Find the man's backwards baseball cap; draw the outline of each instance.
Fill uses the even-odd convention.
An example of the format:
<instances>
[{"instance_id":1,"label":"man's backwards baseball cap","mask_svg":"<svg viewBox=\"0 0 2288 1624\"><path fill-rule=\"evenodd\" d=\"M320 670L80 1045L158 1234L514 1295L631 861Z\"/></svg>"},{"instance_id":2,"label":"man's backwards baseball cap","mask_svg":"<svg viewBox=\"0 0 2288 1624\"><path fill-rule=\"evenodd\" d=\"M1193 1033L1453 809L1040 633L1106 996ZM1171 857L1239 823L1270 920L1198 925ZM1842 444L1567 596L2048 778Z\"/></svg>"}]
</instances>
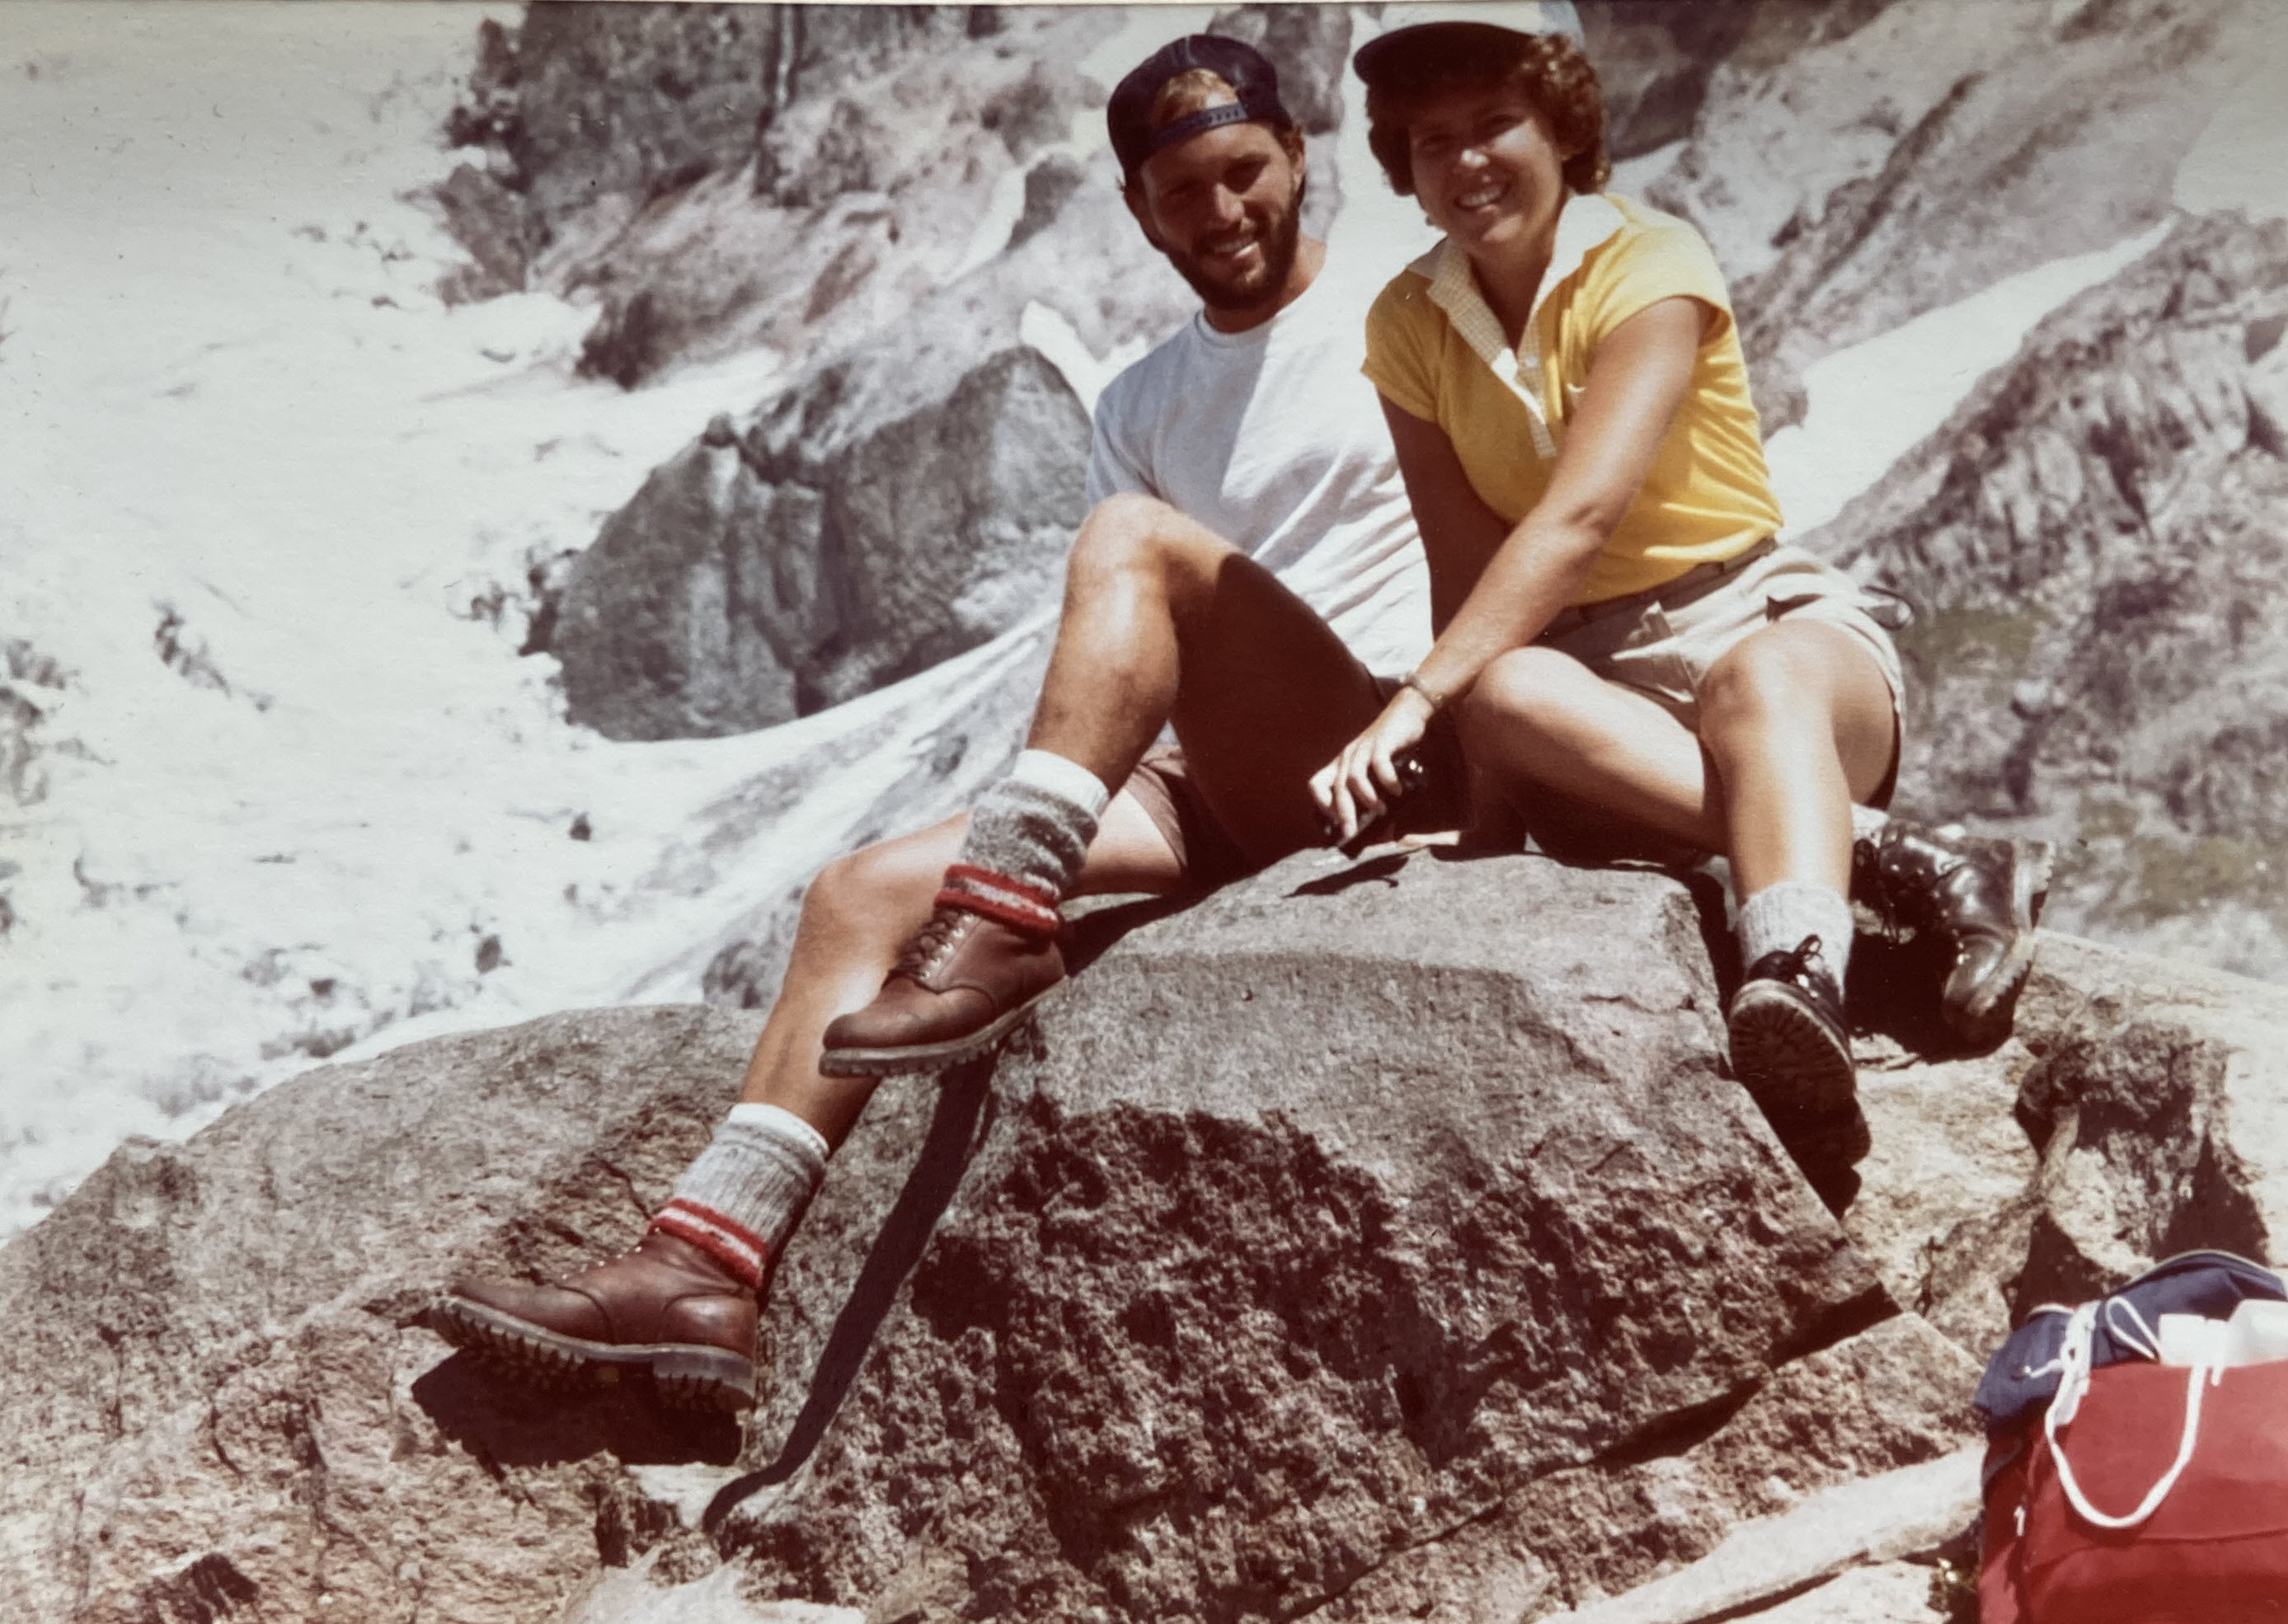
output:
<instances>
[{"instance_id":1,"label":"man's backwards baseball cap","mask_svg":"<svg viewBox=\"0 0 2288 1624\"><path fill-rule=\"evenodd\" d=\"M1111 141L1126 180L1132 182L1138 170L1152 154L1208 130L1239 123L1263 122L1284 131L1294 124L1279 97L1276 71L1268 60L1243 42L1217 36L1193 35L1171 42L1126 75L1114 91L1106 110ZM1160 92L1170 80L1193 68L1209 70L1230 85L1237 101L1198 109L1154 127L1152 115Z\"/></svg>"}]
</instances>

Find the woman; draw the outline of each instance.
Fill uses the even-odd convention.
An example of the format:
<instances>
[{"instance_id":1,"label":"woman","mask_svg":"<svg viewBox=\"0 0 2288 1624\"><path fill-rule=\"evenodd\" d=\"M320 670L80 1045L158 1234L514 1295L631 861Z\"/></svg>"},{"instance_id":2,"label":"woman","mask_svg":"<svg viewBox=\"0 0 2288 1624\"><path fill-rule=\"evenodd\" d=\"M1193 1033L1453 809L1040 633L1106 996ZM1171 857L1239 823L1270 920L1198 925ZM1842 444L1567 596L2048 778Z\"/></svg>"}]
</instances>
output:
<instances>
[{"instance_id":1,"label":"woman","mask_svg":"<svg viewBox=\"0 0 2288 1624\"><path fill-rule=\"evenodd\" d=\"M1421 741L1434 715L1450 707L1480 780L1537 804L1565 804L1731 860L1745 977L1728 1011L1734 1070L1791 1143L1827 1128L1862 1136L1840 994L1854 926L1848 900L1855 811L1887 800L1898 752L1900 662L1848 576L1772 539L1782 519L1768 484L1729 299L1710 250L1688 225L1600 190L1608 176L1595 75L1572 40L1471 21L1402 28L1360 51L1373 148L1397 192L1416 196L1445 242L1390 283L1369 315L1367 374L1378 388L1432 567L1435 646L1371 725L1314 780L1314 792L1346 836L1401 791L1394 758Z\"/></svg>"}]
</instances>

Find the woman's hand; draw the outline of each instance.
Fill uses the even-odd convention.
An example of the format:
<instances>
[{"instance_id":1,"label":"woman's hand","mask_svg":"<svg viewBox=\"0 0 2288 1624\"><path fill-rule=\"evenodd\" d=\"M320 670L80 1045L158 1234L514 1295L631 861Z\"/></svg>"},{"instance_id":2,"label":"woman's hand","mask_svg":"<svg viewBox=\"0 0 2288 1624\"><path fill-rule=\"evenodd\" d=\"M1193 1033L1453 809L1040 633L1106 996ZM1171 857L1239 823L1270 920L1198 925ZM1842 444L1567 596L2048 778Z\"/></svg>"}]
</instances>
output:
<instances>
[{"instance_id":1,"label":"woman's hand","mask_svg":"<svg viewBox=\"0 0 2288 1624\"><path fill-rule=\"evenodd\" d=\"M1337 844L1346 843L1382 816L1407 788L1394 757L1423 741L1434 710L1429 700L1411 686L1399 688L1373 723L1308 780L1313 798L1336 832Z\"/></svg>"}]
</instances>

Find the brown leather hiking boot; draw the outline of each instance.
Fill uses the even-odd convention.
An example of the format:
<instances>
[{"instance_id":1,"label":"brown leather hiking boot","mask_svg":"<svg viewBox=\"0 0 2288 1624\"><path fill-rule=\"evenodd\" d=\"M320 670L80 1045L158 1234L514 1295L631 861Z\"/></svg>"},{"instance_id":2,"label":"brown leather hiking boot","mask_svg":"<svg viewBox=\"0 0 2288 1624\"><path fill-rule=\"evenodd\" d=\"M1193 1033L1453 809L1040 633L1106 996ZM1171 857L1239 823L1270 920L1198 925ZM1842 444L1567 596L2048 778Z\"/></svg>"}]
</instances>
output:
<instances>
[{"instance_id":1,"label":"brown leather hiking boot","mask_svg":"<svg viewBox=\"0 0 2288 1624\"><path fill-rule=\"evenodd\" d=\"M1014 1029L1037 1002L1064 979L1064 964L1053 935L1025 931L956 905L941 904L909 945L872 1002L830 1023L824 1034L820 1069L829 1075L875 1075L938 1070L982 1054Z\"/></svg>"},{"instance_id":2,"label":"brown leather hiking boot","mask_svg":"<svg viewBox=\"0 0 2288 1624\"><path fill-rule=\"evenodd\" d=\"M2048 888L2054 850L2048 842L1974 837L1954 827L1934 829L1894 816L1876 836L1854 842L1853 895L1871 907L1888 928L1934 932L1952 954L1940 1002L1942 1019L1956 1037L1972 1047L1986 1047L2006 1036L2034 954L2035 926Z\"/></svg>"},{"instance_id":3,"label":"brown leather hiking boot","mask_svg":"<svg viewBox=\"0 0 2288 1624\"><path fill-rule=\"evenodd\" d=\"M457 1280L429 1312L429 1323L447 1342L545 1382L616 1379L622 1369L646 1369L663 1401L687 1407L749 1408L756 1388L753 1347L759 1305L756 1295L701 1248L655 1229L628 1253L560 1282L536 1286L503 1279Z\"/></svg>"}]
</instances>

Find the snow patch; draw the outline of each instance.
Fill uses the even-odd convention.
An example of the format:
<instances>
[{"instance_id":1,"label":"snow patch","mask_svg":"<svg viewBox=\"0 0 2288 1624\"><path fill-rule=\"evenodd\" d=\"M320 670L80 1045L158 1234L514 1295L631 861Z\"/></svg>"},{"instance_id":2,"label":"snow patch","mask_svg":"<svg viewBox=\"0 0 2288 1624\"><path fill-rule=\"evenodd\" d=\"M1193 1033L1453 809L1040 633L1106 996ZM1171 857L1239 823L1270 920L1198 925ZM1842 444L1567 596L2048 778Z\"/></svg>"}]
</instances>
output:
<instances>
[{"instance_id":1,"label":"snow patch","mask_svg":"<svg viewBox=\"0 0 2288 1624\"><path fill-rule=\"evenodd\" d=\"M1784 535L1799 537L1830 521L1851 500L1873 485L1905 452L1943 424L1983 376L2015 353L2030 330L2070 297L2110 278L2157 245L2172 224L2165 221L2141 234L2093 252L2063 257L2003 280L1956 303L1927 313L1889 332L1822 358L1802 375L1809 402L1804 421L1769 436L1765 450L1773 487L1787 520Z\"/></svg>"}]
</instances>

